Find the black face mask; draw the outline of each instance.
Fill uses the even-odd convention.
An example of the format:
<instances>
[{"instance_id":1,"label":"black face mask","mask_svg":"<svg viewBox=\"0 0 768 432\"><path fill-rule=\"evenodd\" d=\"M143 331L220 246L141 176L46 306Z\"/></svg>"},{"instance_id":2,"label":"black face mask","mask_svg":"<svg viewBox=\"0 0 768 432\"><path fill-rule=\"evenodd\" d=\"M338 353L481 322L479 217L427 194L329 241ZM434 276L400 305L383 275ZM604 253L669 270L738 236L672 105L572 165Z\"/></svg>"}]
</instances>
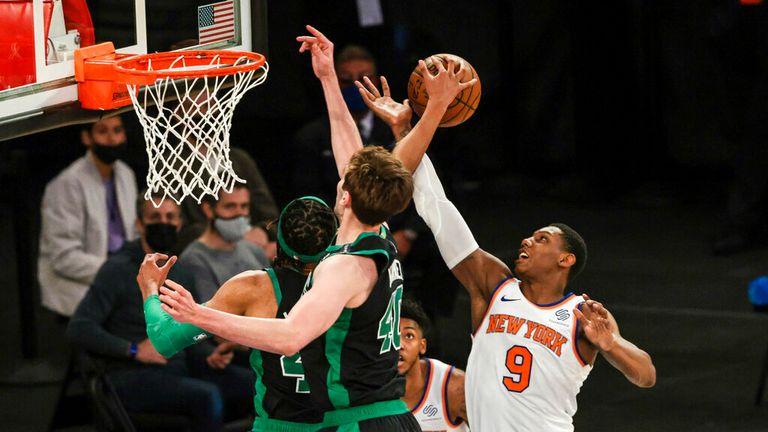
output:
<instances>
[{"instance_id":1,"label":"black face mask","mask_svg":"<svg viewBox=\"0 0 768 432\"><path fill-rule=\"evenodd\" d=\"M156 252L169 252L176 243L177 241L177 226L172 224L158 223L145 225L145 238L148 245Z\"/></svg>"},{"instance_id":2,"label":"black face mask","mask_svg":"<svg viewBox=\"0 0 768 432\"><path fill-rule=\"evenodd\" d=\"M106 164L113 164L116 160L125 158L127 149L127 145L124 143L114 146L107 146L94 143L91 147L91 151L95 154L98 159Z\"/></svg>"}]
</instances>

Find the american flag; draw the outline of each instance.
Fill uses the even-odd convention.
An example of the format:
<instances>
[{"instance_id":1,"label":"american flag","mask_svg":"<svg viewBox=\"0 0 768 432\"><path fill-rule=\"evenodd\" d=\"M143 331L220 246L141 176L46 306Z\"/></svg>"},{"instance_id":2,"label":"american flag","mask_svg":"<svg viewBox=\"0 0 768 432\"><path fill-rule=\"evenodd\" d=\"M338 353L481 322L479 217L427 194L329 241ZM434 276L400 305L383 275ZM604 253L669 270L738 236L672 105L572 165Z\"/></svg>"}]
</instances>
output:
<instances>
[{"instance_id":1,"label":"american flag","mask_svg":"<svg viewBox=\"0 0 768 432\"><path fill-rule=\"evenodd\" d=\"M229 0L221 2L198 6L198 24L199 44L202 44L231 39L235 37L235 21L234 0Z\"/></svg>"}]
</instances>

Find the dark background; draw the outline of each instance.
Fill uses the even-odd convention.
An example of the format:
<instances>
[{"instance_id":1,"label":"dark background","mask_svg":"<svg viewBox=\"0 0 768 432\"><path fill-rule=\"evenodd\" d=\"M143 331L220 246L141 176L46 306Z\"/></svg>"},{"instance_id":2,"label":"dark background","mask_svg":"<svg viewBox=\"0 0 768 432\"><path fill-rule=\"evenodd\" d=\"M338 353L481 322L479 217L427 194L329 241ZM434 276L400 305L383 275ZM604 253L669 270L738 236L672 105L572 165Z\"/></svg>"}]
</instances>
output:
<instances>
[{"instance_id":1,"label":"dark background","mask_svg":"<svg viewBox=\"0 0 768 432\"><path fill-rule=\"evenodd\" d=\"M570 191L608 200L629 192L650 179L706 177L727 182L748 120L765 112L765 104L752 100L765 64L766 6L742 6L735 0L653 2L624 0L607 3L594 1L427 1L411 2L383 1L384 25L361 29L354 1L313 2L309 1L268 2L268 57L271 73L265 84L247 94L235 112L231 143L246 149L256 158L281 204L297 193L281 177L291 163L290 153L284 151L299 126L324 113L323 94L313 75L308 56L298 54L295 36L305 33L304 24L311 23L326 33L339 49L350 42L368 47L379 60L379 71L388 77L395 99L403 100L409 74L419 59L438 52L452 52L472 62L484 85L481 103L471 123L439 132L432 151L443 157L443 168L458 178L489 183L513 173L531 176L555 188L559 181L588 190ZM61 169L82 153L75 126L4 142L0 148L7 160L9 152L22 151L35 171L30 183L32 202L36 202L36 192ZM133 145L130 161L140 178L147 171L140 128L132 112L124 114ZM110 9L94 1L94 19L104 14L110 26L117 18L107 13ZM167 25L167 17L149 17L150 34Z\"/></svg>"},{"instance_id":2,"label":"dark background","mask_svg":"<svg viewBox=\"0 0 768 432\"><path fill-rule=\"evenodd\" d=\"M446 51L470 60L482 80L483 93L477 113L463 125L438 131L430 150L452 198L466 216L481 246L507 261L523 236L550 222L564 221L583 233L590 248L589 264L570 289L602 300L617 317L624 335L652 354L659 376L656 389L635 390L601 358L582 391L575 423L579 429L643 431L724 430L755 431L768 429L766 408L752 406L766 342L766 315L753 313L745 293L748 281L768 271L768 251L762 248L727 257L712 256L709 242L725 217L728 189L739 160L761 157L755 148L765 148L763 128L768 123L766 6L742 6L736 0L496 1L383 1L384 26L360 28L355 1L268 1L268 57L271 72L266 83L247 94L237 107L230 143L246 149L256 159L280 206L299 194L285 177L292 164L290 145L294 133L306 122L326 113L321 89L312 72L308 54L299 54L295 36L305 34L304 24L313 24L335 42L337 50L349 42L364 45L379 59L379 71L389 79L395 99L404 99L408 76L419 58ZM84 152L75 126L0 143L0 193L2 289L7 301L2 315L5 346L2 362L9 374L39 359L56 362L65 357L66 345L48 313L39 307L34 271L41 192L49 180ZM1 424L19 426L15 430L34 430L46 420L32 406L51 412L57 390L55 383L41 386L0 385L2 393L31 402L28 409L4 408ZM460 366L469 347L467 298L459 290L454 308L438 321L444 358ZM132 150L129 161L142 183L147 165L140 128L133 113L124 114ZM28 293L36 309L32 326L19 326L19 293ZM23 331L35 330L33 358L23 355ZM27 248L12 249L18 238Z\"/></svg>"}]
</instances>

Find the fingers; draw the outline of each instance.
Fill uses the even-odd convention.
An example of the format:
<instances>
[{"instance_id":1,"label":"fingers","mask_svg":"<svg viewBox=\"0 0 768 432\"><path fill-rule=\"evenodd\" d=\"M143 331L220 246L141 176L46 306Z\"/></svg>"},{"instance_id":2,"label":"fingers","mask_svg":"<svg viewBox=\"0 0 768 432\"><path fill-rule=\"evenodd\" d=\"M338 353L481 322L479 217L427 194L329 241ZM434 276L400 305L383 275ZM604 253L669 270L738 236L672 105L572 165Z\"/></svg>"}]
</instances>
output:
<instances>
[{"instance_id":1,"label":"fingers","mask_svg":"<svg viewBox=\"0 0 768 432\"><path fill-rule=\"evenodd\" d=\"M166 304L165 303L161 303L161 307L164 311L170 315L175 318L178 316L178 311L172 308Z\"/></svg>"},{"instance_id":2,"label":"fingers","mask_svg":"<svg viewBox=\"0 0 768 432\"><path fill-rule=\"evenodd\" d=\"M424 60L419 60L418 63L417 70L421 73L422 77L422 79L428 79L431 75L428 71L426 64Z\"/></svg>"},{"instance_id":3,"label":"fingers","mask_svg":"<svg viewBox=\"0 0 768 432\"><path fill-rule=\"evenodd\" d=\"M462 83L459 84L459 89L462 90L463 90L473 85L477 82L477 78L473 78L472 80Z\"/></svg>"},{"instance_id":4,"label":"fingers","mask_svg":"<svg viewBox=\"0 0 768 432\"><path fill-rule=\"evenodd\" d=\"M306 25L306 29L321 42L331 44L331 41L321 32L310 25Z\"/></svg>"},{"instance_id":5,"label":"fingers","mask_svg":"<svg viewBox=\"0 0 768 432\"><path fill-rule=\"evenodd\" d=\"M376 87L370 79L366 76L363 79L366 85L366 88L377 98L381 97L381 95Z\"/></svg>"},{"instance_id":6,"label":"fingers","mask_svg":"<svg viewBox=\"0 0 768 432\"><path fill-rule=\"evenodd\" d=\"M433 65L434 63L437 69L437 75L446 71L446 68L442 61L441 62L439 58L438 57L436 62L433 58ZM447 58L448 70L454 71L453 70L453 60L449 58L448 60Z\"/></svg>"},{"instance_id":7,"label":"fingers","mask_svg":"<svg viewBox=\"0 0 768 432\"><path fill-rule=\"evenodd\" d=\"M375 106L375 97L360 84L357 82L355 82L359 84L358 86L358 90L360 94L362 97L363 101L369 109L374 110Z\"/></svg>"},{"instance_id":8,"label":"fingers","mask_svg":"<svg viewBox=\"0 0 768 432\"><path fill-rule=\"evenodd\" d=\"M461 61L459 66L459 70L456 74L462 81L464 77L469 71L469 69L466 62L462 61Z\"/></svg>"},{"instance_id":9,"label":"fingers","mask_svg":"<svg viewBox=\"0 0 768 432\"><path fill-rule=\"evenodd\" d=\"M403 105L408 108L411 108L409 99L406 98L403 102Z\"/></svg>"},{"instance_id":10,"label":"fingers","mask_svg":"<svg viewBox=\"0 0 768 432\"><path fill-rule=\"evenodd\" d=\"M384 76L380 76L380 78L382 89L384 96L389 97L390 95L390 88L387 80Z\"/></svg>"},{"instance_id":11,"label":"fingers","mask_svg":"<svg viewBox=\"0 0 768 432\"><path fill-rule=\"evenodd\" d=\"M585 316L579 309L580 308L576 307L572 310L575 316L582 324L582 325L586 325L589 321Z\"/></svg>"},{"instance_id":12,"label":"fingers","mask_svg":"<svg viewBox=\"0 0 768 432\"><path fill-rule=\"evenodd\" d=\"M588 306L586 302L581 302L583 303L579 303L578 308L580 312L587 320L591 320L592 318L592 311L590 307Z\"/></svg>"},{"instance_id":13,"label":"fingers","mask_svg":"<svg viewBox=\"0 0 768 432\"><path fill-rule=\"evenodd\" d=\"M159 296L159 297L162 303L162 305L165 305L171 308L176 312L178 312L177 309L179 305L179 303L177 300L166 294L163 294Z\"/></svg>"},{"instance_id":14,"label":"fingers","mask_svg":"<svg viewBox=\"0 0 768 432\"><path fill-rule=\"evenodd\" d=\"M311 46L315 45L317 42L313 39L315 38L311 38L312 40L299 40L302 39L310 39L310 38L304 37L299 37L296 39L302 42L299 48L299 52L301 53L306 52L306 51L311 49Z\"/></svg>"},{"instance_id":15,"label":"fingers","mask_svg":"<svg viewBox=\"0 0 768 432\"><path fill-rule=\"evenodd\" d=\"M171 256L161 268L165 270L168 270L174 265L178 258L176 257L178 256Z\"/></svg>"},{"instance_id":16,"label":"fingers","mask_svg":"<svg viewBox=\"0 0 768 432\"><path fill-rule=\"evenodd\" d=\"M164 286L161 286L159 290L162 295L172 296L170 297L178 298L179 294L174 290Z\"/></svg>"},{"instance_id":17,"label":"fingers","mask_svg":"<svg viewBox=\"0 0 768 432\"><path fill-rule=\"evenodd\" d=\"M189 291L188 291L181 285L177 283L170 279L166 279L165 284L169 287L174 291L180 295L185 295L189 294ZM161 287L161 291L162 293L162 289L165 287Z\"/></svg>"},{"instance_id":18,"label":"fingers","mask_svg":"<svg viewBox=\"0 0 768 432\"><path fill-rule=\"evenodd\" d=\"M150 253L145 256L144 261L145 262L154 262L158 261L167 260L168 256L164 254L160 253Z\"/></svg>"}]
</instances>

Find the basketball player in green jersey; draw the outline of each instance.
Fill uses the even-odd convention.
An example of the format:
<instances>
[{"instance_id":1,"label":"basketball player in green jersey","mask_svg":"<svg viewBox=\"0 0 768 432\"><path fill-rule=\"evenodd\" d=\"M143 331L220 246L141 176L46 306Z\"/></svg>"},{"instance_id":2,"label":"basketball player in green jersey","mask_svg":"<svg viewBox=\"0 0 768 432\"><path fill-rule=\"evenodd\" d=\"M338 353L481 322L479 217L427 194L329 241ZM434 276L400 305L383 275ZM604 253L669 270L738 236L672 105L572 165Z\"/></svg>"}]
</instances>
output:
<instances>
[{"instance_id":1,"label":"basketball player in green jersey","mask_svg":"<svg viewBox=\"0 0 768 432\"><path fill-rule=\"evenodd\" d=\"M341 178L337 190L336 213L342 218L336 244L311 275L308 290L284 320L269 320L236 316L197 305L186 290L169 280L160 290L163 308L178 320L191 323L223 337L256 348L291 355L301 348L313 400L325 413L326 430L351 431L419 431L418 424L399 398L403 393L403 379L397 375L399 337L400 267L394 256L394 245L387 240L383 222L406 207L410 199L411 177L398 160L381 148L368 148L358 151L362 144L359 134L343 100L333 68L333 44L319 32L308 26L311 36L300 36L301 51L311 51L314 71L323 85L330 116L333 148ZM420 142L416 137L432 136L446 108L458 91L472 83L460 84L461 73L443 68L437 75L427 80L431 98L422 120L401 143Z\"/></svg>"},{"instance_id":2,"label":"basketball player in green jersey","mask_svg":"<svg viewBox=\"0 0 768 432\"><path fill-rule=\"evenodd\" d=\"M336 232L336 218L331 209L316 197L302 197L291 202L284 208L277 223L278 251L273 268L241 273L224 284L207 304L208 307L240 315L269 318L282 317L292 308L301 296L307 276L325 253L325 248L331 243ZM261 431L316 431L322 428L323 413L312 405L300 355L284 356L253 349L251 356L251 364L256 376L254 405L256 414L253 430ZM156 287L162 285L168 271L175 261L173 256L164 267L157 267L155 262L145 261L142 265L138 279L145 301L145 315L149 337L158 352L167 357L188 346L210 336L199 328L186 324L180 324L161 309ZM157 259L168 258L157 255Z\"/></svg>"}]
</instances>

